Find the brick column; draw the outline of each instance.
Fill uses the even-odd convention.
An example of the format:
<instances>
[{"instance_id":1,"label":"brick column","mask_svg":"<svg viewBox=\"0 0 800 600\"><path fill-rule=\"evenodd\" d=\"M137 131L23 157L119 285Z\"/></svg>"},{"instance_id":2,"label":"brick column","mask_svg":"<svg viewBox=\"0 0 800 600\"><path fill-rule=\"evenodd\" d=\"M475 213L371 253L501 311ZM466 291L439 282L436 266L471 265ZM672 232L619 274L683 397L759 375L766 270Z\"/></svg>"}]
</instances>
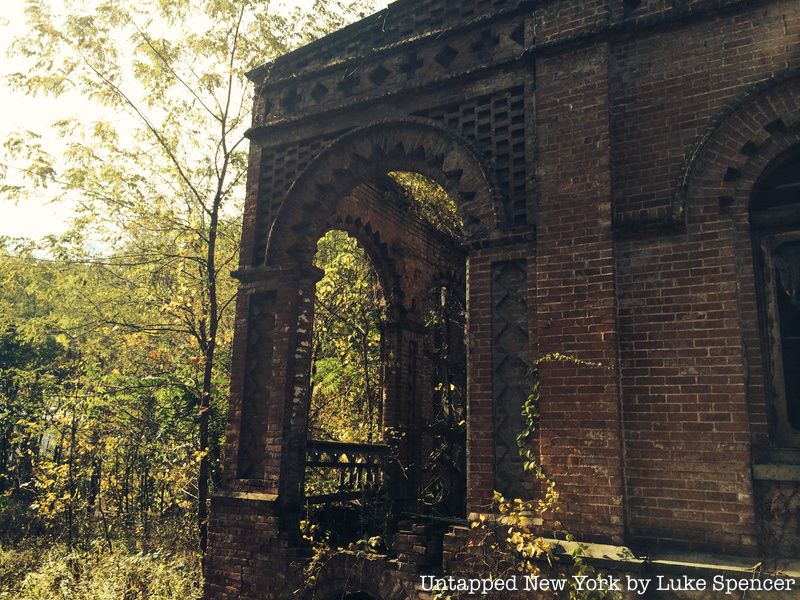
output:
<instances>
[{"instance_id":1,"label":"brick column","mask_svg":"<svg viewBox=\"0 0 800 600\"><path fill-rule=\"evenodd\" d=\"M242 281L238 300L225 458L225 482L231 489L242 490L256 489L265 493L295 495L303 483L297 481L297 472L302 480L302 456L305 444L311 330L312 326L314 286L320 275L318 270L308 267L301 271L298 267L263 267L240 270Z\"/></svg>"},{"instance_id":2,"label":"brick column","mask_svg":"<svg viewBox=\"0 0 800 600\"><path fill-rule=\"evenodd\" d=\"M405 505L415 499L418 480L419 460L418 444L419 410L418 403L421 396L421 383L423 379L423 340L424 330L419 326L409 322L406 318L402 317L384 327L385 377L386 394L383 419L385 441L393 446L395 462L389 465L387 474L390 480L390 495Z\"/></svg>"},{"instance_id":3,"label":"brick column","mask_svg":"<svg viewBox=\"0 0 800 600\"><path fill-rule=\"evenodd\" d=\"M534 249L530 242L499 241L492 247L475 250L469 255L467 289L468 306L467 323L468 364L467 457L467 512L484 510L491 501L493 491L497 490L508 496L532 499L535 495L535 482L533 476L524 472L516 443L516 435L522 431L521 405L530 392L528 371L533 353L535 336L535 294Z\"/></svg>"},{"instance_id":4,"label":"brick column","mask_svg":"<svg viewBox=\"0 0 800 600\"><path fill-rule=\"evenodd\" d=\"M491 257L479 251L472 251L467 260L467 460L467 513L484 510L491 501L494 485L493 409L492 389L491 298Z\"/></svg>"},{"instance_id":5,"label":"brick column","mask_svg":"<svg viewBox=\"0 0 800 600\"><path fill-rule=\"evenodd\" d=\"M299 558L298 551L286 542L294 539L303 486L311 328L314 287L320 272L309 266L304 269L276 267L240 270L241 283L237 309L231 389L225 452L224 483L212 500L208 553L204 564L205 584L204 597L208 599L284 597L285 590L297 587L296 574L285 567L291 560Z\"/></svg>"},{"instance_id":6,"label":"brick column","mask_svg":"<svg viewBox=\"0 0 800 600\"><path fill-rule=\"evenodd\" d=\"M555 479L562 495L563 515L569 515L565 526L581 538L621 542L624 535L623 467L621 419L617 372L617 336L614 249L611 225L611 186L608 80L608 46L603 44L537 60L536 121L538 140L537 175L540 193L537 215L537 313L538 355L557 352L604 365L596 368L564 363L548 363L541 366L540 442L542 462L547 472Z\"/></svg>"},{"instance_id":7,"label":"brick column","mask_svg":"<svg viewBox=\"0 0 800 600\"><path fill-rule=\"evenodd\" d=\"M283 344L286 360L282 381L275 381L275 395L283 401L274 403L275 410L268 417L267 437L268 443L267 478L279 475L278 491L281 510L291 520L286 524L292 528L300 513L304 495L305 455L308 428L307 424L310 400L310 374L312 354L312 334L315 287L324 272L308 264L298 279L292 279L287 287L290 296L287 300L285 320L281 320L280 340ZM279 314L283 307L279 304Z\"/></svg>"}]
</instances>

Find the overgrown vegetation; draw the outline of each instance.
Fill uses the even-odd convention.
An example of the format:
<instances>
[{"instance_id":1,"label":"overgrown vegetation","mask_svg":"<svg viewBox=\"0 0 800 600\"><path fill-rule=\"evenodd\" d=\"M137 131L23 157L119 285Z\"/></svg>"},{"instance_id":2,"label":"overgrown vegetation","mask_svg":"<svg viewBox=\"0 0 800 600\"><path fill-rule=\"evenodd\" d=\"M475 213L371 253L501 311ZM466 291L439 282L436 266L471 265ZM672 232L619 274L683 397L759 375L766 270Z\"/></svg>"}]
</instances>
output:
<instances>
[{"instance_id":1,"label":"overgrown vegetation","mask_svg":"<svg viewBox=\"0 0 800 600\"><path fill-rule=\"evenodd\" d=\"M381 328L385 321L385 304L377 272L363 249L354 238L343 231L334 230L327 233L318 243L315 266L323 270L325 275L316 285L311 384L311 405L309 419L309 438L351 442L373 443L380 440L382 427L383 390L381 344Z\"/></svg>"},{"instance_id":2,"label":"overgrown vegetation","mask_svg":"<svg viewBox=\"0 0 800 600\"><path fill-rule=\"evenodd\" d=\"M113 600L123 598L127 600L157 600L197 598L201 589L201 580L197 577L199 558L195 552L174 552L159 550L146 553L134 551L113 554L101 547L77 550L59 545L47 548L24 547L11 550L0 547L0 600Z\"/></svg>"},{"instance_id":3,"label":"overgrown vegetation","mask_svg":"<svg viewBox=\"0 0 800 600\"><path fill-rule=\"evenodd\" d=\"M409 195L409 207L412 212L444 233L456 239L460 238L463 232L463 224L456 203L441 185L418 173L404 172L393 172L389 175L396 180Z\"/></svg>"},{"instance_id":4,"label":"overgrown vegetation","mask_svg":"<svg viewBox=\"0 0 800 600\"><path fill-rule=\"evenodd\" d=\"M159 304L140 295L135 305L127 295L137 291L132 285L120 290L117 268L77 259L77 247L54 241L44 245L3 243L0 264L0 368L0 532L2 580L0 590L15 598L76 597L103 597L98 586L107 585L108 594L126 581L112 578L104 585L99 578L118 570L128 578L146 582L160 561L192 574L188 581L196 582L197 412L201 382L197 353L190 338L181 340L173 331L148 330L146 323L158 323ZM141 285L150 282L153 293L179 285L162 271L157 280L143 269ZM216 454L223 424L217 410L211 424ZM107 302L115 305L115 319L106 317ZM142 327L119 326L122 319L142 323ZM174 596L159 592L163 597L181 597L185 587L178 587ZM216 372L214 382L224 386L224 373ZM160 566L151 576L169 575ZM43 259L37 256L41 251L58 258ZM153 597L154 591L128 597ZM126 279L137 280L133 272L125 271ZM173 585L164 580L152 585ZM214 397L217 408L223 398ZM98 578L93 584L84 578Z\"/></svg>"},{"instance_id":5,"label":"overgrown vegetation","mask_svg":"<svg viewBox=\"0 0 800 600\"><path fill-rule=\"evenodd\" d=\"M507 499L500 492L494 491L492 504L471 523L472 535L463 552L467 563L496 578L505 578L516 575L539 575L543 566L568 575L566 588L555 596L573 600L614 600L620 595L598 584L596 590L580 588L577 584L580 578L595 579L601 574L585 560L585 546L578 543L562 521L559 493L555 482L540 464L536 448L536 436L539 420L540 388L539 370L542 364L562 362L586 368L603 368L601 364L554 352L542 356L533 362L531 369L532 389L522 407L524 426L517 436L518 451L523 459L523 470L538 481L539 496L536 500ZM556 539L571 543L574 549L568 553L556 553L558 542L543 537L542 530L551 530ZM505 597L500 592L487 595L487 599Z\"/></svg>"},{"instance_id":6,"label":"overgrown vegetation","mask_svg":"<svg viewBox=\"0 0 800 600\"><path fill-rule=\"evenodd\" d=\"M84 111L49 125L54 135L20 130L4 141L2 199L21 202L34 195L67 199L77 206L77 216L68 234L39 241L0 239L0 545L0 590L9 598L184 598L194 596L200 581L198 551L205 549L208 490L218 476L228 383L235 283L228 276L238 257L241 204L247 155L243 133L248 124L253 91L243 75L248 69L356 19L371 8L370 3L317 0L311 12L278 13L268 0L160 1L99 0L95 2L32 0L26 3L27 34L12 47L27 63L23 72L7 74L9 83L26 94L79 97Z\"/></svg>"}]
</instances>

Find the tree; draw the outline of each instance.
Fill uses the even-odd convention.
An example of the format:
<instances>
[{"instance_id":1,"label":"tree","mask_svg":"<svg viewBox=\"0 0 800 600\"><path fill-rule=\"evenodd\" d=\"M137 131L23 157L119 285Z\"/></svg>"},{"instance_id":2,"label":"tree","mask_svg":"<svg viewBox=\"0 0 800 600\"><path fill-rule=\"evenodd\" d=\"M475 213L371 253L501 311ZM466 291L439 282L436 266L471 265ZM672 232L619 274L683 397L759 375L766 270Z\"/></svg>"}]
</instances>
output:
<instances>
[{"instance_id":1,"label":"tree","mask_svg":"<svg viewBox=\"0 0 800 600\"><path fill-rule=\"evenodd\" d=\"M381 440L383 386L382 382L381 327L385 318L385 303L376 272L368 257L356 240L343 231L333 229L319 240L314 264L326 273L316 286L311 383L312 387L308 434L313 438L365 443L372 443Z\"/></svg>"},{"instance_id":2,"label":"tree","mask_svg":"<svg viewBox=\"0 0 800 600\"><path fill-rule=\"evenodd\" d=\"M133 541L144 550L163 527L170 527L173 543L184 539L181 513L193 506L186 493L191 475L196 471L192 414L198 384L190 366L195 352L187 342L176 347L170 333L157 334L112 325L107 314L98 314L96 308L105 304L115 305L115 322L155 322L159 307L148 308L145 302L127 303L116 272L95 261L79 261L80 253L65 240L54 239L42 244L16 244L0 241L0 390L0 426L3 432L0 466L0 540L18 540L21 534L48 533L72 546L100 535L110 551L115 537ZM42 254L59 258L41 258Z\"/></svg>"},{"instance_id":3,"label":"tree","mask_svg":"<svg viewBox=\"0 0 800 600\"><path fill-rule=\"evenodd\" d=\"M198 453L197 513L201 551L205 549L210 452L209 427L213 416L218 347L231 328L225 324L236 289L222 274L231 268L237 254L237 217L246 163L244 133L253 95L243 75L247 70L360 15L365 3L316 1L312 13L283 15L274 11L269 0L158 1L102 0L96 2L32 0L27 3L28 34L13 43L13 52L29 61L29 69L10 76L11 85L29 94L78 95L93 109L52 125L65 143L63 157L45 149L46 138L27 131L9 137L4 146L14 160L25 160L26 185L2 187L7 196L18 197L47 188L57 197L68 195L77 199L79 215L75 228L85 231L94 252L83 259L102 265L116 281L117 292L99 302L89 320L149 336L172 333L178 346L188 338L196 348Z\"/></svg>"}]
</instances>

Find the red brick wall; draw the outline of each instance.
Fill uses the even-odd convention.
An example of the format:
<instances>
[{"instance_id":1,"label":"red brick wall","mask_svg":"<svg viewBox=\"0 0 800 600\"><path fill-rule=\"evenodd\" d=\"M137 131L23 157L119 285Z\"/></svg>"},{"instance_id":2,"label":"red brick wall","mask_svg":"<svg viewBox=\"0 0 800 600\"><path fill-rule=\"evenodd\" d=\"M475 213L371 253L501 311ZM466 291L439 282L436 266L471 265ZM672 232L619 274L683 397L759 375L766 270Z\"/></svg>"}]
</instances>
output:
<instances>
[{"instance_id":1,"label":"red brick wall","mask_svg":"<svg viewBox=\"0 0 800 600\"><path fill-rule=\"evenodd\" d=\"M616 372L617 352L614 248L611 227L611 189L608 78L608 45L600 45L537 60L536 125L538 140L537 175L540 193L537 215L537 297L536 332L539 355L557 352L602 365L597 367L548 362L541 366L541 449L543 466L555 479L563 496L565 523L577 536L622 541L624 532L621 420Z\"/></svg>"},{"instance_id":2,"label":"red brick wall","mask_svg":"<svg viewBox=\"0 0 800 600\"><path fill-rule=\"evenodd\" d=\"M718 16L700 16L649 32L623 38L613 44L611 54L612 144L615 214L616 218L636 218L643 211L664 215L668 211L687 151L715 115L738 94L755 83L796 64L800 56L800 4L790 1L770 2L744 12L722 13Z\"/></svg>"},{"instance_id":3,"label":"red brick wall","mask_svg":"<svg viewBox=\"0 0 800 600\"><path fill-rule=\"evenodd\" d=\"M706 138L690 176L686 199L689 206L707 206L707 215L715 215L735 256L737 295L742 354L742 372L745 377L751 458L755 465L771 464L770 468L780 470L781 464L797 460L797 450L780 449L778 439L770 437L769 413L764 380L765 368L757 305L757 289L749 214L749 204L754 184L769 164L788 149L800 145L800 132L797 127L800 117L800 75L796 69L756 86L730 106L723 118ZM756 482L755 493L761 528L761 551L767 553L790 553L800 547L800 540L796 534L797 510L784 501L787 497L787 490L797 489L798 483L790 478L785 480L768 479Z\"/></svg>"},{"instance_id":4,"label":"red brick wall","mask_svg":"<svg viewBox=\"0 0 800 600\"><path fill-rule=\"evenodd\" d=\"M623 242L618 245L618 269L621 351L621 377L625 415L629 526L632 539L656 540L660 543L742 550L755 544L747 407L737 300L735 261L729 224L720 221L716 201L703 206L691 206L689 232Z\"/></svg>"},{"instance_id":5,"label":"red brick wall","mask_svg":"<svg viewBox=\"0 0 800 600\"><path fill-rule=\"evenodd\" d=\"M767 434L746 201L754 179L736 192L722 190L726 167L700 153L686 196L686 229L621 239L617 246L621 371L625 420L629 539L649 543L746 551L757 547L757 529L750 469L752 441L763 447ZM618 220L670 214L690 149L730 103L745 90L796 63L800 52L800 6L793 2L774 2L742 12L725 12L677 24L662 32L632 37L612 47L612 145L615 211ZM742 139L717 136L712 144L735 168L742 165L742 145L751 137L760 145L768 134L758 125L736 124Z\"/></svg>"},{"instance_id":6,"label":"red brick wall","mask_svg":"<svg viewBox=\"0 0 800 600\"><path fill-rule=\"evenodd\" d=\"M540 444L542 463L560 487L565 525L580 538L740 553L758 551L759 531L751 465L771 457L747 205L752 185L771 159L800 139L800 79L786 75L800 67L800 4L794 0L554 0L536 4L532 13L520 5L492 21L474 22L451 34L419 41L418 55L436 70L434 57L445 43L472 69L456 81L420 79L416 87L383 90L387 95L339 98L334 90L317 111L266 124L252 147L244 225L242 266L263 260L269 222L299 170L341 132L362 125L414 115L438 120L422 133L372 130L372 147L332 158L327 187L361 170L383 165L393 153L429 173L443 168L463 186L455 192L481 232L469 247L468 504L474 511L487 503L496 484L492 272L503 261L524 261L528 287L529 357L554 351L603 364L602 368L548 363L541 368ZM529 198L512 229L500 218L490 233L484 226L509 208L501 193L485 194L495 172L508 172L508 124L497 122L489 109L473 124L466 105L488 106L502 90L511 90L516 111L524 95L525 116L511 116L518 148L514 150L514 179ZM375 200L362 217L383 223L382 241L412 239L418 256L391 275L407 281L406 309L425 294L414 275L431 257L424 230L408 231ZM212 548L222 548L230 561L211 584L226 586L255 550L237 522L233 500L219 501L221 520L212 527ZM236 448L241 411L235 400L246 372L241 361L246 337L246 300L240 300L228 451ZM469 40L484 33L483 39L498 38L498 56L473 54ZM304 218L318 219L329 205L297 209L295 232L302 239ZM407 345L399 347L394 393L402 394ZM391 50L364 58L371 65L398 66ZM435 153L451 142L455 159L439 165ZM784 488L759 481L759 494L768 499ZM470 154L457 135L477 138L478 154ZM268 147L270 126L288 151ZM280 455L280 436L274 436L269 461ZM455 135L436 138L428 129L440 126ZM282 422L282 407L273 407L274 428ZM310 90L316 74L307 71L301 78ZM258 510L243 519L259 523ZM280 361L276 376L287 385ZM274 164L286 172L265 174ZM645 229L660 217L662 228ZM263 490L275 490L274 477Z\"/></svg>"}]
</instances>

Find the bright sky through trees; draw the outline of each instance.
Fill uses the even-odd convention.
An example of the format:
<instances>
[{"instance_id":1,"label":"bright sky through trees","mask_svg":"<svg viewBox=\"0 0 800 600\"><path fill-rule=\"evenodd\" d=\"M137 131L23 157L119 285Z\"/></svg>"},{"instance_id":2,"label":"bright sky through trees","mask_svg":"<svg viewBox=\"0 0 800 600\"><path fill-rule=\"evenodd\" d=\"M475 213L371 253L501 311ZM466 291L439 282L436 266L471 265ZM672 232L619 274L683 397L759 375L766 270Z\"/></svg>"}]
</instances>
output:
<instances>
[{"instance_id":1,"label":"bright sky through trees","mask_svg":"<svg viewBox=\"0 0 800 600\"><path fill-rule=\"evenodd\" d=\"M33 98L9 89L5 78L8 74L24 68L24 62L15 57L7 57L9 44L23 33L26 22L24 12L25 0L4 0L0 5L0 52L2 56L0 72L0 140L5 139L11 132L30 130L47 137L49 124L61 117L87 115L87 121L97 117L97 107L88 104L79 94L72 95L66 94L57 99L41 96ZM22 200L17 205L0 197L0 236L26 237L37 239L49 234L60 233L67 229L66 223L73 213L68 201L52 203L47 195ZM285 12L298 7L307 9L312 6L314 0L284 0L275 5ZM11 167L6 174L9 180L16 180L18 176ZM377 10L389 4L388 0L377 0ZM46 140L49 147L56 145L55 133L52 138Z\"/></svg>"}]
</instances>

